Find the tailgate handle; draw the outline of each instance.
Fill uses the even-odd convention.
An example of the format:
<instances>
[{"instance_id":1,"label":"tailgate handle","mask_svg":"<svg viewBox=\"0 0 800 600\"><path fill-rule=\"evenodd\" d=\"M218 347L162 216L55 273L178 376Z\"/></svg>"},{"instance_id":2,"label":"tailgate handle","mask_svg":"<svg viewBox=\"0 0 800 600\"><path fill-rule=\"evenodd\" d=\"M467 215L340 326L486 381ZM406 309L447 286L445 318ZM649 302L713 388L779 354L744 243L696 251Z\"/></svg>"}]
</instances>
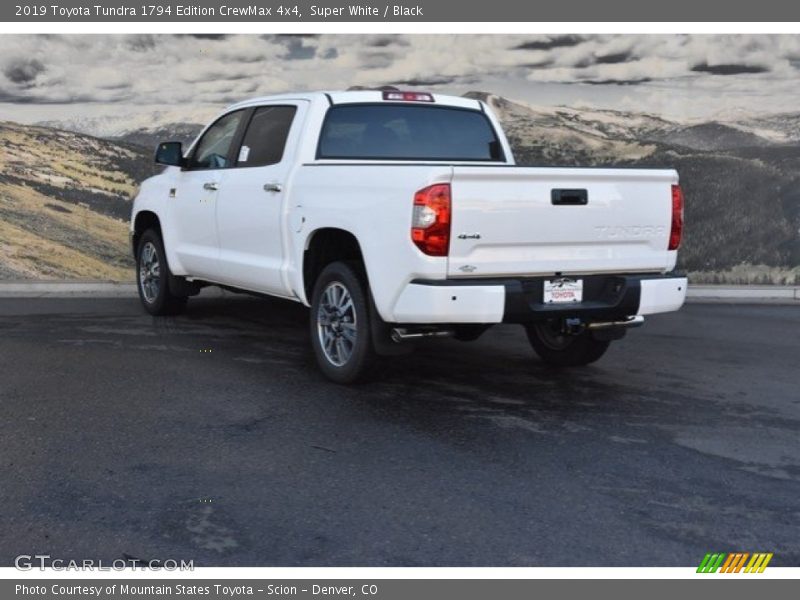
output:
<instances>
[{"instance_id":1,"label":"tailgate handle","mask_svg":"<svg viewBox=\"0 0 800 600\"><path fill-rule=\"evenodd\" d=\"M551 189L551 201L553 205L571 205L580 206L588 204L588 193L586 189Z\"/></svg>"}]
</instances>

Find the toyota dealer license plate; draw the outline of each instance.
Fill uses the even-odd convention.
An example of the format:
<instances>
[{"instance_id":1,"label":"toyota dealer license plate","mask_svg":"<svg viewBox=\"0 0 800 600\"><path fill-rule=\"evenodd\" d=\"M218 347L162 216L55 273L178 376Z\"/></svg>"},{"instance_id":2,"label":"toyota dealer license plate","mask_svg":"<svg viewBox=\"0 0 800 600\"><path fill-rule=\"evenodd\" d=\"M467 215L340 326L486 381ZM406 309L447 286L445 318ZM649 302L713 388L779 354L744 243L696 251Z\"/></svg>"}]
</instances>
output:
<instances>
[{"instance_id":1,"label":"toyota dealer license plate","mask_svg":"<svg viewBox=\"0 0 800 600\"><path fill-rule=\"evenodd\" d=\"M544 280L544 293L543 297L544 303L573 303L582 301L583 283L582 279L572 280L574 279L557 279L553 280Z\"/></svg>"}]
</instances>

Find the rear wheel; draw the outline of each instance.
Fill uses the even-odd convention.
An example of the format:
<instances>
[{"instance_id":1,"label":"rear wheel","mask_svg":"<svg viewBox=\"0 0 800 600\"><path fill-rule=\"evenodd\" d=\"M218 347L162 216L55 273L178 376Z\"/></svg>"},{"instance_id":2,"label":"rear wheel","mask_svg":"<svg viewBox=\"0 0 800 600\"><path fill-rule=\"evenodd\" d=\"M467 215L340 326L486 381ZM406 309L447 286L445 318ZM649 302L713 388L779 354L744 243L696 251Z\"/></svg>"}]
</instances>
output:
<instances>
[{"instance_id":1,"label":"rear wheel","mask_svg":"<svg viewBox=\"0 0 800 600\"><path fill-rule=\"evenodd\" d=\"M173 294L170 290L169 281L171 275L167 262L162 240L157 230L149 229L140 236L137 252L137 287L142 304L149 313L156 316L177 314L185 308L187 297Z\"/></svg>"},{"instance_id":2,"label":"rear wheel","mask_svg":"<svg viewBox=\"0 0 800 600\"><path fill-rule=\"evenodd\" d=\"M313 290L310 317L310 325L312 344L319 367L328 378L338 383L352 383L363 378L375 358L371 337L369 307L365 278L354 263L334 262L327 266L318 277Z\"/></svg>"},{"instance_id":3,"label":"rear wheel","mask_svg":"<svg viewBox=\"0 0 800 600\"><path fill-rule=\"evenodd\" d=\"M555 320L526 326L526 331L531 345L542 361L549 365L557 367L569 367L586 365L596 361L603 356L611 343L607 340L596 340L588 330L576 335L563 332L560 323Z\"/></svg>"}]
</instances>

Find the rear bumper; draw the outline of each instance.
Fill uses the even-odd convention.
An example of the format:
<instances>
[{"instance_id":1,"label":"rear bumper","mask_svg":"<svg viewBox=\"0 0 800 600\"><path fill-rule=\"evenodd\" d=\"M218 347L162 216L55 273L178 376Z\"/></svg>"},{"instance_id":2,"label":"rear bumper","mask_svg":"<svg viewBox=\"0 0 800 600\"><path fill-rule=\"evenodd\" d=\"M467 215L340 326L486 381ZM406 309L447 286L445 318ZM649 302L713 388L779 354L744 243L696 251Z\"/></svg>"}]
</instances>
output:
<instances>
[{"instance_id":1,"label":"rear bumper","mask_svg":"<svg viewBox=\"0 0 800 600\"><path fill-rule=\"evenodd\" d=\"M416 280L407 285L394 306L394 322L422 324L445 323L530 323L553 318L579 318L584 321L613 321L636 315L644 315L674 311L680 308L685 300L687 281L685 277L670 275L591 275L583 276L583 301L576 304L544 304L543 299L544 280L553 277L538 277L511 279L462 280Z\"/></svg>"}]
</instances>

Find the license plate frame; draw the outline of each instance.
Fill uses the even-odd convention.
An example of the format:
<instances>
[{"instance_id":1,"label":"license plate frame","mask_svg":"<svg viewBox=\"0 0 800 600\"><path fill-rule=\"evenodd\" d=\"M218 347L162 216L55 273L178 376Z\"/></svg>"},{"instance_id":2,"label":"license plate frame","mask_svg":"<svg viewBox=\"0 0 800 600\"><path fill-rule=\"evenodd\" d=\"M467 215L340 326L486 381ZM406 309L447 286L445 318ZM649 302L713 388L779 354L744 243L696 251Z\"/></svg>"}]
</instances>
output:
<instances>
[{"instance_id":1,"label":"license plate frame","mask_svg":"<svg viewBox=\"0 0 800 600\"><path fill-rule=\"evenodd\" d=\"M544 280L543 285L543 302L546 304L574 304L582 302L583 298L583 279L559 278L560 279Z\"/></svg>"}]
</instances>

